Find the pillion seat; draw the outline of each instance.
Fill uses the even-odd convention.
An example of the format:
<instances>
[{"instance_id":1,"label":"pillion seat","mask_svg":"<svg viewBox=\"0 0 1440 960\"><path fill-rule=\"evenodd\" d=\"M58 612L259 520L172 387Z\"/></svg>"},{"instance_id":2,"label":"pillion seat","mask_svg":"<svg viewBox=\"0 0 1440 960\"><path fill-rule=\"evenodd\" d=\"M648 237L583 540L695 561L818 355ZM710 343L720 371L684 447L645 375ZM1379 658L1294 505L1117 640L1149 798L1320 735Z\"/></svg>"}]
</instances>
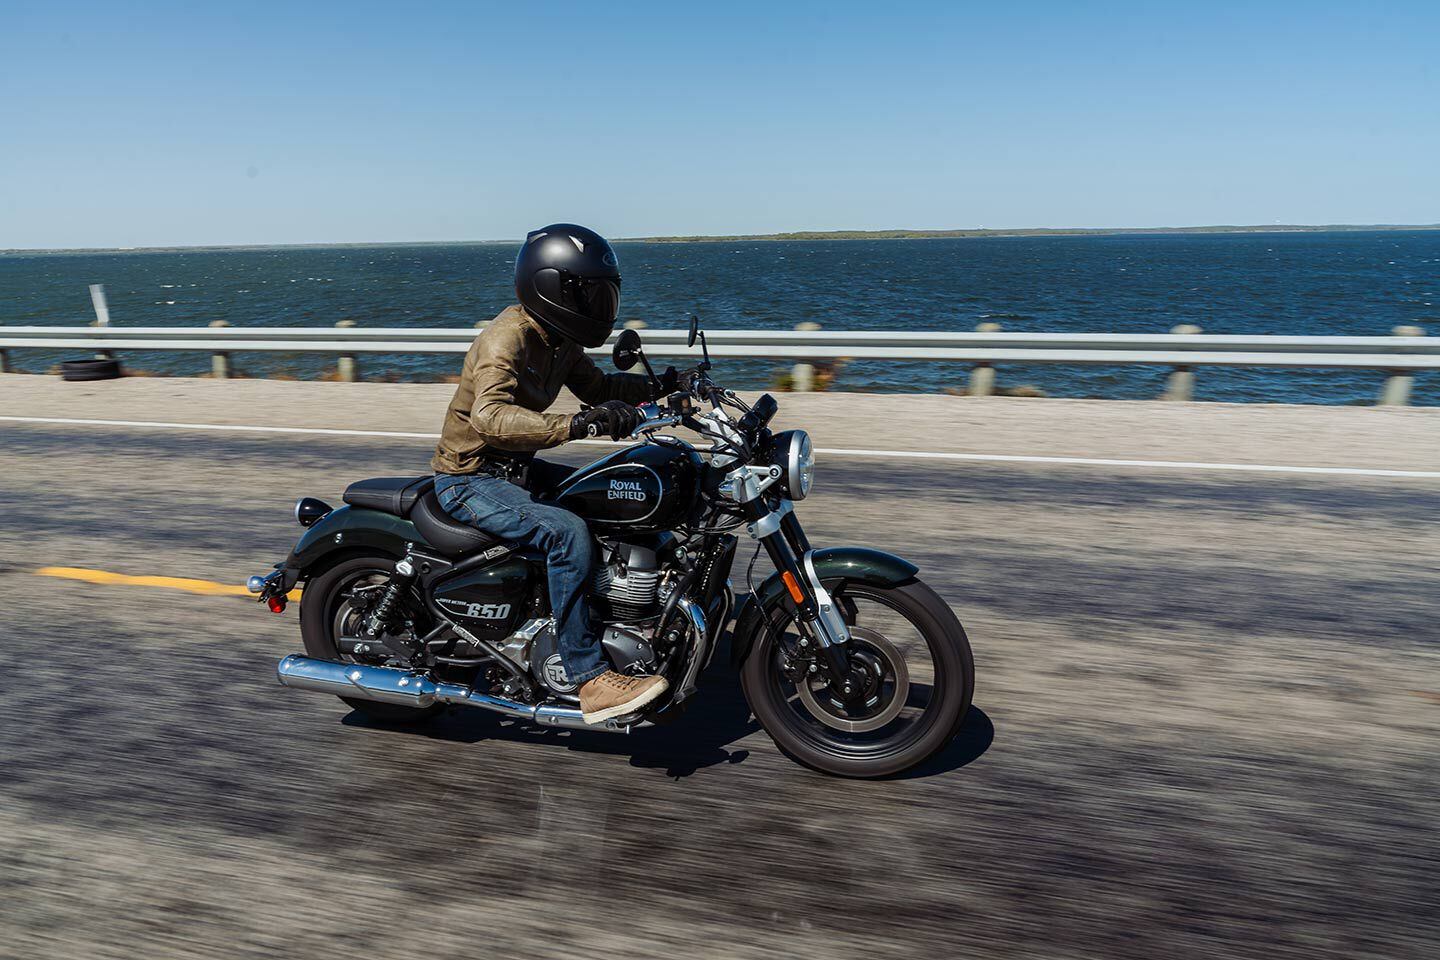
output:
<instances>
[{"instance_id":1,"label":"pillion seat","mask_svg":"<svg viewBox=\"0 0 1440 960\"><path fill-rule=\"evenodd\" d=\"M403 517L407 515L422 495L433 490L434 478L429 475L417 477L388 477L362 480L351 484L343 493L343 501L347 504Z\"/></svg>"},{"instance_id":2,"label":"pillion seat","mask_svg":"<svg viewBox=\"0 0 1440 960\"><path fill-rule=\"evenodd\" d=\"M434 491L433 476L377 478L355 482L346 489L342 499L349 505L378 511L409 519L429 545L446 555L455 556L471 553L501 544L502 540L463 523L449 516L440 505Z\"/></svg>"}]
</instances>

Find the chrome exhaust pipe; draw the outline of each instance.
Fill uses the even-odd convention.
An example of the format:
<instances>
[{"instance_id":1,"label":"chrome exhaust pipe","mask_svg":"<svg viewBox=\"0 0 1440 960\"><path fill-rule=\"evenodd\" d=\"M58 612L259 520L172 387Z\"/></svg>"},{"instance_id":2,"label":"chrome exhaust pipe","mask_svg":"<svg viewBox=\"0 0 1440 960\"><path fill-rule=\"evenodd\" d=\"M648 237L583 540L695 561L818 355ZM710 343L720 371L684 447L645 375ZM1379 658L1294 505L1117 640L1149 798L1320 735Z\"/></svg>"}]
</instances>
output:
<instances>
[{"instance_id":1,"label":"chrome exhaust pipe","mask_svg":"<svg viewBox=\"0 0 1440 960\"><path fill-rule=\"evenodd\" d=\"M277 664L277 679L283 686L353 698L420 708L443 702L476 707L545 726L582 730L628 733L633 729L649 725L648 721L633 723L611 720L596 724L585 724L581 710L547 705L534 706L476 691L462 684L436 682L417 672L404 669L335 662L291 654Z\"/></svg>"},{"instance_id":2,"label":"chrome exhaust pipe","mask_svg":"<svg viewBox=\"0 0 1440 960\"><path fill-rule=\"evenodd\" d=\"M438 685L422 675L403 670L342 663L289 654L277 664L277 678L283 686L417 708L428 707L440 700Z\"/></svg>"}]
</instances>

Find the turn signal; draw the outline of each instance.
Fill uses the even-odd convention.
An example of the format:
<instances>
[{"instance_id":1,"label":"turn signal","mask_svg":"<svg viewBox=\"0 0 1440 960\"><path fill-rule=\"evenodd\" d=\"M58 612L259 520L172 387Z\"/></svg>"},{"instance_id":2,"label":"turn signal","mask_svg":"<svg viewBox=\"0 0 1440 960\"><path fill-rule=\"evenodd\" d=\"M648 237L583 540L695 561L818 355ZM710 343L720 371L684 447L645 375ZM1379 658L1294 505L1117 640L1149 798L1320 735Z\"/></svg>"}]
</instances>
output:
<instances>
[{"instance_id":1,"label":"turn signal","mask_svg":"<svg viewBox=\"0 0 1440 960\"><path fill-rule=\"evenodd\" d=\"M782 579L789 591L792 598L797 605L804 604L806 599L794 575L788 571L782 572Z\"/></svg>"},{"instance_id":2,"label":"turn signal","mask_svg":"<svg viewBox=\"0 0 1440 960\"><path fill-rule=\"evenodd\" d=\"M267 598L267 605L271 612L278 614L283 613L287 605L287 599L283 596L274 596Z\"/></svg>"}]
</instances>

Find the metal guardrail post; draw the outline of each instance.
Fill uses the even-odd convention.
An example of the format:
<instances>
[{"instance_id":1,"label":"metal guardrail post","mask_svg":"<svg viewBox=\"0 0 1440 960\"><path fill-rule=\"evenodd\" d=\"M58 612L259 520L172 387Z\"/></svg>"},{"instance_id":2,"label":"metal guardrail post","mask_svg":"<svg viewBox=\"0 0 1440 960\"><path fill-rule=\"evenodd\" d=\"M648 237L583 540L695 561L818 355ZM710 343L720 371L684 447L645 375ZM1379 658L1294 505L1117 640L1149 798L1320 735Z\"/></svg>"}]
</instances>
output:
<instances>
[{"instance_id":1,"label":"metal guardrail post","mask_svg":"<svg viewBox=\"0 0 1440 960\"><path fill-rule=\"evenodd\" d=\"M104 284L90 284L88 288L92 299L92 304L96 314L96 320L90 325L103 328L108 327L110 323L110 318ZM95 354L95 359L106 360L114 358L114 353L109 350L103 350Z\"/></svg>"},{"instance_id":2,"label":"metal guardrail post","mask_svg":"<svg viewBox=\"0 0 1440 960\"><path fill-rule=\"evenodd\" d=\"M994 395L996 377L995 370L992 364L983 362L975 364L970 374L967 395L974 397L985 397ZM995 333L1000 332L1002 328L999 323L991 322L982 322L975 327L977 333Z\"/></svg>"},{"instance_id":3,"label":"metal guardrail post","mask_svg":"<svg viewBox=\"0 0 1440 960\"><path fill-rule=\"evenodd\" d=\"M1408 406L1413 385L1413 371L1399 370L1390 370L1379 394L1378 405L1385 406ZM1418 337L1427 335L1423 327L1411 325L1403 325L1392 328L1392 335L1399 337Z\"/></svg>"},{"instance_id":4,"label":"metal guardrail post","mask_svg":"<svg viewBox=\"0 0 1440 960\"><path fill-rule=\"evenodd\" d=\"M230 362L230 356L228 352L217 352L212 355L212 367L211 374L213 379L229 379L232 374ZM209 323L209 328L224 328L230 326L226 320L216 320Z\"/></svg>"},{"instance_id":5,"label":"metal guardrail post","mask_svg":"<svg viewBox=\"0 0 1440 960\"><path fill-rule=\"evenodd\" d=\"M356 357L352 354L343 354L338 357L337 364L337 371L338 379L343 382L356 382L359 378L358 363ZM341 320L334 325L338 328L352 328L356 326L354 320Z\"/></svg>"},{"instance_id":6,"label":"metal guardrail post","mask_svg":"<svg viewBox=\"0 0 1440 960\"><path fill-rule=\"evenodd\" d=\"M1190 402L1194 399L1195 374L1191 365L1180 365L1173 367L1167 379L1167 388L1160 399L1169 401ZM1203 332L1201 327L1191 324L1181 324L1171 328L1170 333L1174 335L1189 336L1198 335Z\"/></svg>"},{"instance_id":7,"label":"metal guardrail post","mask_svg":"<svg viewBox=\"0 0 1440 960\"><path fill-rule=\"evenodd\" d=\"M815 365L808 362L794 364L791 373L791 387L794 392L810 392L814 391L815 375ZM821 324L807 321L796 325L795 330L801 332L811 332L821 330Z\"/></svg>"}]
</instances>

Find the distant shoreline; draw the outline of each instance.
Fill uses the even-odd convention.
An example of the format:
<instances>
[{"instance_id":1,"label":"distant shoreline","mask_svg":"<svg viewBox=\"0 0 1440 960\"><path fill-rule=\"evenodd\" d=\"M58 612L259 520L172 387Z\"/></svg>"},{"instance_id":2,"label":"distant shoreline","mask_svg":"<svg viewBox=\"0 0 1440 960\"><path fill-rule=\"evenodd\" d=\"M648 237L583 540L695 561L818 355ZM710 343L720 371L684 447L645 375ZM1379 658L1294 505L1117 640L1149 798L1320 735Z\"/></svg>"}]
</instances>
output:
<instances>
[{"instance_id":1,"label":"distant shoreline","mask_svg":"<svg viewBox=\"0 0 1440 960\"><path fill-rule=\"evenodd\" d=\"M1095 228L1030 228L996 229L835 231L803 231L768 234L738 235L655 236L622 239L639 242L676 243L703 242L939 239L969 238L1158 235L1303 233L1358 232L1399 232L1440 230L1440 224L1402 225L1379 224L1373 225L1331 224L1325 225L1274 224L1270 225L1224 225L1177 227Z\"/></svg>"},{"instance_id":2,"label":"distant shoreline","mask_svg":"<svg viewBox=\"0 0 1440 960\"><path fill-rule=\"evenodd\" d=\"M1033 228L930 230L871 230L801 231L765 234L729 235L684 235L617 238L615 242L691 243L740 242L992 238L1187 235L1366 232L1404 232L1440 230L1440 224L1374 224L1366 225L1344 224L1309 225L1297 224L1223 225L1176 227L1092 228ZM520 243L520 238L502 240L473 240L204 245L145 247L59 248L2 248L0 255L60 255L250 251L319 249L365 249L510 244Z\"/></svg>"}]
</instances>

